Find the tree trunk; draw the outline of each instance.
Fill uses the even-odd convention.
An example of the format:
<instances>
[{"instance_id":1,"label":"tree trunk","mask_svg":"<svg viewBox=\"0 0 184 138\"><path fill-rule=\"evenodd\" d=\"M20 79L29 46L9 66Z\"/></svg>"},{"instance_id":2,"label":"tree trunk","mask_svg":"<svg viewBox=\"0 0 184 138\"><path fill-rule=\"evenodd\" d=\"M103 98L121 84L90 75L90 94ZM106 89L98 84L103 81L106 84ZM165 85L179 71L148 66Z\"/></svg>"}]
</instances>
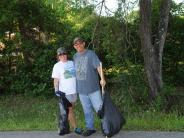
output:
<instances>
[{"instance_id":1,"label":"tree trunk","mask_svg":"<svg viewBox=\"0 0 184 138\"><path fill-rule=\"evenodd\" d=\"M142 52L144 60L145 70L147 76L149 87L149 94L151 101L155 99L158 95L162 87L162 63L163 49L165 41L167 30L169 15L170 4L170 0L162 0L160 12L160 19L155 41L153 42L152 38L151 23L151 0L140 0L140 36L142 48Z\"/></svg>"}]
</instances>

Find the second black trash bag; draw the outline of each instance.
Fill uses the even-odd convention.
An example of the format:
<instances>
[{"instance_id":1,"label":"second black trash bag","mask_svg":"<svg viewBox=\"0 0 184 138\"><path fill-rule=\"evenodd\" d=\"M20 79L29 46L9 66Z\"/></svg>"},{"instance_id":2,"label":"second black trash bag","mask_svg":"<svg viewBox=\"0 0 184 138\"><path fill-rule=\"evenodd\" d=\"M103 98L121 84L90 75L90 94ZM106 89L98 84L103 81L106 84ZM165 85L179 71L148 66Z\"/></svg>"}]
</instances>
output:
<instances>
[{"instance_id":1,"label":"second black trash bag","mask_svg":"<svg viewBox=\"0 0 184 138\"><path fill-rule=\"evenodd\" d=\"M68 120L68 116L69 110L68 108L70 103L65 96L64 92L60 97L59 100L59 111L60 109L59 116L58 129L59 129L58 131L59 135L62 135L70 133L70 128Z\"/></svg>"},{"instance_id":2,"label":"second black trash bag","mask_svg":"<svg viewBox=\"0 0 184 138\"><path fill-rule=\"evenodd\" d=\"M112 100L109 94L110 93L105 92L105 94L103 96L103 103L102 108L103 109L99 110L98 114L102 120L101 125L102 133L106 136L110 137L116 134L120 131L122 127L126 122L122 114L115 105Z\"/></svg>"}]
</instances>

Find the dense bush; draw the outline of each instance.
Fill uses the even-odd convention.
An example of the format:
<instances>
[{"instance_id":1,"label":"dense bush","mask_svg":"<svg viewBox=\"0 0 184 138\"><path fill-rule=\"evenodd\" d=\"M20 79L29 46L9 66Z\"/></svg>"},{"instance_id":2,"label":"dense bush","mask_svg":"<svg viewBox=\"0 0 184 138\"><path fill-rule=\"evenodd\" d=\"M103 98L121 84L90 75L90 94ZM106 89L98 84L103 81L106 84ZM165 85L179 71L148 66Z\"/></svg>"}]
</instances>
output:
<instances>
[{"instance_id":1,"label":"dense bush","mask_svg":"<svg viewBox=\"0 0 184 138\"><path fill-rule=\"evenodd\" d=\"M121 14L119 12L119 16L109 17L99 17L94 11L93 6L81 6L77 7L76 5L69 6L65 0L60 3L54 3L53 7L51 1L43 0L38 1L34 0L22 1L17 0L9 1L2 0L0 3L0 40L5 46L4 48L0 48L0 94L22 94L34 96L48 96L53 95L53 83L51 77L52 67L57 62L55 52L58 47L63 46L69 50L71 59L75 51L72 45L73 38L79 35L85 38L88 44L91 40L94 33L93 43L90 44L88 48L94 50L98 55L103 64L106 71L107 85L107 91L109 91L119 106L123 104L122 108L127 109L131 109L132 111L139 110L139 108L146 109L150 107L148 96L148 92L147 81L144 72L144 64L141 51L138 29L139 18L137 17L130 22L120 18ZM184 60L183 37L184 25L183 13L178 14L171 14L170 22L164 51L163 66L163 77L165 84L163 91L156 102L153 103L153 107L159 110L166 109L167 101L166 97L173 94L175 86L183 86L184 82L184 65L183 58ZM157 19L157 13L154 14L153 24ZM175 6L175 12L178 10ZM178 11L182 11L179 7ZM138 12L134 11L135 15Z\"/></svg>"}]
</instances>

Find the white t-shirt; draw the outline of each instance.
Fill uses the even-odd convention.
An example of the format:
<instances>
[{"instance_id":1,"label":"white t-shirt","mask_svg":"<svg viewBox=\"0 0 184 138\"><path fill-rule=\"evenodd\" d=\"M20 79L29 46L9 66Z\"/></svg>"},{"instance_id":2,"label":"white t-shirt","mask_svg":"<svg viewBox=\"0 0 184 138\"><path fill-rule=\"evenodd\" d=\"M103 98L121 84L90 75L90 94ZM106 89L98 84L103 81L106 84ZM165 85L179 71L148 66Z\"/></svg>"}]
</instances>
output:
<instances>
[{"instance_id":1,"label":"white t-shirt","mask_svg":"<svg viewBox=\"0 0 184 138\"><path fill-rule=\"evenodd\" d=\"M76 81L75 70L73 61L69 61L65 62L60 61L56 63L53 68L52 74L52 78L56 78L59 79L59 90L63 92L67 95L71 94L75 94L76 92Z\"/></svg>"}]
</instances>

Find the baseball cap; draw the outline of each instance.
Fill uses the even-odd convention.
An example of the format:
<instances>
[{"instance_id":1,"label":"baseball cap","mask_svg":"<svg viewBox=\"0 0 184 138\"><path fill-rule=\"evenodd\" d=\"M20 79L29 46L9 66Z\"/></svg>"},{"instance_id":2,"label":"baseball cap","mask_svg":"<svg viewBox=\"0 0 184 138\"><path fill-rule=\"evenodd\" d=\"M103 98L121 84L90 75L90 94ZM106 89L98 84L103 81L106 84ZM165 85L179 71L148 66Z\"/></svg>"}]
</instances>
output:
<instances>
[{"instance_id":1,"label":"baseball cap","mask_svg":"<svg viewBox=\"0 0 184 138\"><path fill-rule=\"evenodd\" d=\"M57 55L66 54L67 52L65 48L61 47L57 49Z\"/></svg>"},{"instance_id":2,"label":"baseball cap","mask_svg":"<svg viewBox=\"0 0 184 138\"><path fill-rule=\"evenodd\" d=\"M85 42L83 38L79 37L77 37L73 40L73 44L76 44L78 42Z\"/></svg>"}]
</instances>

